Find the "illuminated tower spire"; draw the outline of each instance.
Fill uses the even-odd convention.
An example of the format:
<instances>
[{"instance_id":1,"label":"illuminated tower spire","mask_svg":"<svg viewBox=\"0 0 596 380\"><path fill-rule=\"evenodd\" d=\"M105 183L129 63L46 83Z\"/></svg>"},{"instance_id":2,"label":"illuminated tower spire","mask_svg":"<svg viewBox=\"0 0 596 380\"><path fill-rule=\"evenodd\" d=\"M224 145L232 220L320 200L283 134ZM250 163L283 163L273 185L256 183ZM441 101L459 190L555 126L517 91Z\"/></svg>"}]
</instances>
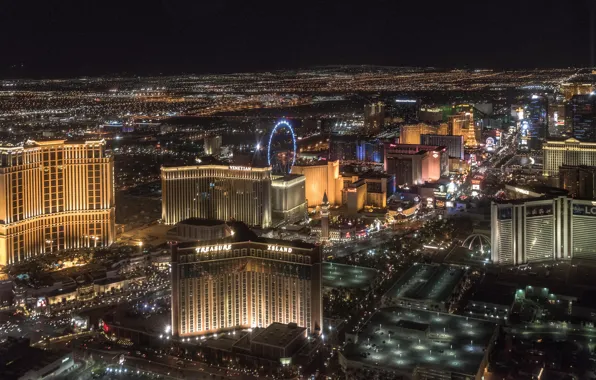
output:
<instances>
[{"instance_id":1,"label":"illuminated tower spire","mask_svg":"<svg viewBox=\"0 0 596 380\"><path fill-rule=\"evenodd\" d=\"M325 190L321 207L321 242L325 242L329 240L329 203L327 195Z\"/></svg>"}]
</instances>

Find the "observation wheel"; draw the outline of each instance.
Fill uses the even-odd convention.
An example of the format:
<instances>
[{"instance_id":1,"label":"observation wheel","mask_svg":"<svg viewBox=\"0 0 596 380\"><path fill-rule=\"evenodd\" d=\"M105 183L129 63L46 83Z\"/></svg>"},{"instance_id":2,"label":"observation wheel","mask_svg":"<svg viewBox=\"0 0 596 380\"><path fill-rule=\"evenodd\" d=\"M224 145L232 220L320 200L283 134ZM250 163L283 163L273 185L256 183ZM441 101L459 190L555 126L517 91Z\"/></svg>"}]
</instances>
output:
<instances>
[{"instance_id":1,"label":"observation wheel","mask_svg":"<svg viewBox=\"0 0 596 380\"><path fill-rule=\"evenodd\" d=\"M274 127L270 134L267 150L267 155L268 165L272 167L273 174L286 174L290 173L292 166L295 164L297 147L296 139L294 131L290 124L285 120L280 120Z\"/></svg>"}]
</instances>

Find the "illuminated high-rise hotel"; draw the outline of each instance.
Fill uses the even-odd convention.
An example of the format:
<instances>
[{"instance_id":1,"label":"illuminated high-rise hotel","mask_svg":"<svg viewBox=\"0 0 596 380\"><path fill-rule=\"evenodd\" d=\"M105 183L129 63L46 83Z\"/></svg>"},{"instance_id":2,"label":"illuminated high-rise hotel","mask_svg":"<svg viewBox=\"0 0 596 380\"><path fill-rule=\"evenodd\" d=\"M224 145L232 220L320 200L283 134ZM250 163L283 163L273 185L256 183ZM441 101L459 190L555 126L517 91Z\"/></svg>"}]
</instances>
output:
<instances>
[{"instance_id":1,"label":"illuminated high-rise hotel","mask_svg":"<svg viewBox=\"0 0 596 380\"><path fill-rule=\"evenodd\" d=\"M596 256L596 241L593 234L596 229L596 201L571 199L566 196L558 196L552 197L544 196L539 198L518 199L493 202L491 209L491 258L494 264L516 265L534 262L557 260L565 260L577 258L595 260ZM526 191L524 188L515 191Z\"/></svg>"},{"instance_id":2,"label":"illuminated high-rise hotel","mask_svg":"<svg viewBox=\"0 0 596 380\"><path fill-rule=\"evenodd\" d=\"M243 328L266 327L275 322L284 323L293 323L306 328L312 333L321 333L323 325L322 315L321 262L319 247L310 244L260 238L244 228L239 228L240 222L232 226L235 234L224 239L194 243L172 243L172 335L182 337L209 334Z\"/></svg>"},{"instance_id":3,"label":"illuminated high-rise hotel","mask_svg":"<svg viewBox=\"0 0 596 380\"><path fill-rule=\"evenodd\" d=\"M112 243L115 236L115 223L113 158L106 155L104 141L69 142L64 140L38 142L30 141L23 146L0 147L0 265L11 264L39 254L81 247L105 246Z\"/></svg>"},{"instance_id":4,"label":"illuminated high-rise hotel","mask_svg":"<svg viewBox=\"0 0 596 380\"><path fill-rule=\"evenodd\" d=\"M162 218L165 224L174 224L189 218L198 218L224 220L237 220L252 226L268 227L271 223L271 194L272 180L270 167L254 167L215 165L197 165L199 166L165 167L161 169L162 185Z\"/></svg>"},{"instance_id":5,"label":"illuminated high-rise hotel","mask_svg":"<svg viewBox=\"0 0 596 380\"><path fill-rule=\"evenodd\" d=\"M589 166L596 166L596 143L592 142L581 142L573 137L564 141L548 141L544 143L542 147L543 151L543 176L555 177L558 176L560 167L564 165L578 166L582 165Z\"/></svg>"}]
</instances>

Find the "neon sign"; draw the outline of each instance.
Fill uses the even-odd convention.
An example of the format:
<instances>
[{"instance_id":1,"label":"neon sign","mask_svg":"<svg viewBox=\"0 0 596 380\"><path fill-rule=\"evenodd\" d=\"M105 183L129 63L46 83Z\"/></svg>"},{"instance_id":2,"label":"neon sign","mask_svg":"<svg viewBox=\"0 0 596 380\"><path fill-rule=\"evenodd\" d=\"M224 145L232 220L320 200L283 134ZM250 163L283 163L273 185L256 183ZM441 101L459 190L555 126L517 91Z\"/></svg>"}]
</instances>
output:
<instances>
[{"instance_id":1,"label":"neon sign","mask_svg":"<svg viewBox=\"0 0 596 380\"><path fill-rule=\"evenodd\" d=\"M283 247L275 245L268 245L267 248L268 251L281 252L285 252L290 253L292 252L292 248L288 247Z\"/></svg>"},{"instance_id":2,"label":"neon sign","mask_svg":"<svg viewBox=\"0 0 596 380\"><path fill-rule=\"evenodd\" d=\"M219 245L202 247L198 247L194 250L198 253L205 253L212 252L227 251L231 250L231 244L226 244L224 245Z\"/></svg>"}]
</instances>

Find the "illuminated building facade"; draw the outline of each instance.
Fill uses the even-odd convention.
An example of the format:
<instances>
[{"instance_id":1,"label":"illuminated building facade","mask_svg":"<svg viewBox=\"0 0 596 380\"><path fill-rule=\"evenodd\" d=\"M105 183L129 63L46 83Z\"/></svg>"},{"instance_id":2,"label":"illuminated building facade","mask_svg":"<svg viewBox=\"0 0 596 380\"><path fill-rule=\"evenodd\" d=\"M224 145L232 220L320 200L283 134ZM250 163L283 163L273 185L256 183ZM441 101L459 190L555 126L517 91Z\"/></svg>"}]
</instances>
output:
<instances>
[{"instance_id":1,"label":"illuminated building facade","mask_svg":"<svg viewBox=\"0 0 596 380\"><path fill-rule=\"evenodd\" d=\"M341 198L341 184L339 180L339 161L321 161L314 164L301 165L297 164L292 167L291 174L300 174L305 177L306 199L309 207L315 207L321 205L321 201L324 193L327 192L328 200L330 205L339 205Z\"/></svg>"},{"instance_id":2,"label":"illuminated building facade","mask_svg":"<svg viewBox=\"0 0 596 380\"><path fill-rule=\"evenodd\" d=\"M105 141L69 142L65 140L54 140L41 142L29 141L25 146L13 147L0 147L0 265L11 264L43 253L82 247L106 246L111 244L115 237L114 181L113 158L105 154Z\"/></svg>"},{"instance_id":3,"label":"illuminated building facade","mask_svg":"<svg viewBox=\"0 0 596 380\"><path fill-rule=\"evenodd\" d=\"M306 179L304 175L289 174L281 176L273 176L272 185L272 198L271 202L272 212L272 218L274 223L287 222L294 222L305 219L307 215L307 205L305 195L305 187Z\"/></svg>"},{"instance_id":4,"label":"illuminated building facade","mask_svg":"<svg viewBox=\"0 0 596 380\"><path fill-rule=\"evenodd\" d=\"M560 90L564 96L566 100L570 100L576 95L584 95L589 94L594 90L594 85L590 83L564 83L560 85Z\"/></svg>"},{"instance_id":5,"label":"illuminated building facade","mask_svg":"<svg viewBox=\"0 0 596 380\"><path fill-rule=\"evenodd\" d=\"M412 125L405 125L400 127L400 135L399 140L400 144L421 144L421 136L427 134L438 134L438 128L434 126L422 123ZM444 130L445 128L441 129Z\"/></svg>"},{"instance_id":6,"label":"illuminated building facade","mask_svg":"<svg viewBox=\"0 0 596 380\"><path fill-rule=\"evenodd\" d=\"M162 218L165 224L174 224L189 218L215 219L224 221L233 220L241 221L252 226L268 227L271 223L271 191L272 183L270 167L254 167L215 165L198 165L196 166L170 167L163 167L161 171L162 187Z\"/></svg>"},{"instance_id":7,"label":"illuminated building facade","mask_svg":"<svg viewBox=\"0 0 596 380\"><path fill-rule=\"evenodd\" d=\"M464 140L463 136L446 136L434 134L424 134L420 136L420 144L425 145L446 146L448 155L451 158L457 158L463 161L464 157Z\"/></svg>"},{"instance_id":8,"label":"illuminated building facade","mask_svg":"<svg viewBox=\"0 0 596 380\"><path fill-rule=\"evenodd\" d=\"M269 326L273 323L295 323L313 333L323 332L321 259L319 247L304 243L298 244L280 240L265 239L236 230L234 236L219 240L204 242L200 245L188 243L172 243L172 332L174 336L185 337L217 333L230 330Z\"/></svg>"},{"instance_id":9,"label":"illuminated building facade","mask_svg":"<svg viewBox=\"0 0 596 380\"><path fill-rule=\"evenodd\" d=\"M347 199L347 203L348 213L354 215L363 209L366 204L367 194L367 184L364 179L361 179L351 184L346 188Z\"/></svg>"},{"instance_id":10,"label":"illuminated building facade","mask_svg":"<svg viewBox=\"0 0 596 380\"><path fill-rule=\"evenodd\" d=\"M428 181L436 181L443 175L448 175L449 171L449 159L446 148L441 146L436 146L405 144L395 144L385 143L385 171L390 175L394 175L396 185L410 185L421 184Z\"/></svg>"},{"instance_id":11,"label":"illuminated building facade","mask_svg":"<svg viewBox=\"0 0 596 380\"><path fill-rule=\"evenodd\" d=\"M361 181L366 184L365 201L364 206L369 206L379 208L383 208L387 206L387 198L395 192L394 176L382 173L370 171L371 172L359 173L343 173L339 176L342 183L341 198L341 203L347 205L351 192L355 192L349 189L357 188L356 183Z\"/></svg>"},{"instance_id":12,"label":"illuminated building facade","mask_svg":"<svg viewBox=\"0 0 596 380\"><path fill-rule=\"evenodd\" d=\"M596 142L596 96L588 94L589 95L577 95L572 98L570 102L572 129L572 134L575 139L584 142Z\"/></svg>"},{"instance_id":13,"label":"illuminated building facade","mask_svg":"<svg viewBox=\"0 0 596 380\"><path fill-rule=\"evenodd\" d=\"M369 105L364 105L364 125L365 133L370 134L374 134L379 133L384 125L385 113L385 105L381 102L373 103Z\"/></svg>"},{"instance_id":14,"label":"illuminated building facade","mask_svg":"<svg viewBox=\"0 0 596 380\"><path fill-rule=\"evenodd\" d=\"M216 156L220 154L221 152L222 141L222 137L220 136L206 136L204 139L204 151L205 155L211 155Z\"/></svg>"},{"instance_id":15,"label":"illuminated building facade","mask_svg":"<svg viewBox=\"0 0 596 380\"><path fill-rule=\"evenodd\" d=\"M591 166L596 166L596 143L582 142L573 138L562 141L548 141L544 143L542 147L543 151L543 175L551 177L557 176L559 172L559 168L563 165L580 166L580 165Z\"/></svg>"},{"instance_id":16,"label":"illuminated building facade","mask_svg":"<svg viewBox=\"0 0 596 380\"><path fill-rule=\"evenodd\" d=\"M517 265L532 262L578 258L589 259L596 259L596 241L593 237L596 226L596 201L580 200L560 196L549 199L521 199L497 202L493 202L491 214L491 258L494 263L509 265Z\"/></svg>"},{"instance_id":17,"label":"illuminated building facade","mask_svg":"<svg viewBox=\"0 0 596 380\"><path fill-rule=\"evenodd\" d=\"M529 148L534 149L539 149L542 145L543 141L548 137L548 100L545 96L534 95L525 109L525 115L527 123L522 123L522 135L527 139Z\"/></svg>"},{"instance_id":18,"label":"illuminated building facade","mask_svg":"<svg viewBox=\"0 0 596 380\"><path fill-rule=\"evenodd\" d=\"M364 139L356 139L352 136L333 135L329 145L329 156L331 160L339 160L343 162L347 161L372 162L381 163L383 159L383 144L375 139L368 140Z\"/></svg>"}]
</instances>

